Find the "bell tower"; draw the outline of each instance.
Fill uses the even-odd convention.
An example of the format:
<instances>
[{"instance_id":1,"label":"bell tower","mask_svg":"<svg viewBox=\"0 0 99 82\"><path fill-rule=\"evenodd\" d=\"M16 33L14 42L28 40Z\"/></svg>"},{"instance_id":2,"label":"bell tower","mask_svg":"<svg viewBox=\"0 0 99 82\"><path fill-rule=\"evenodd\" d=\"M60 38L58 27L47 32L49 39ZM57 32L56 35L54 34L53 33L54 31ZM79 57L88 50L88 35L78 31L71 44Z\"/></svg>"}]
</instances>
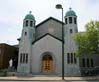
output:
<instances>
[{"instance_id":1,"label":"bell tower","mask_svg":"<svg viewBox=\"0 0 99 82\"><path fill-rule=\"evenodd\" d=\"M74 34L78 32L77 21L77 16L75 12L70 8L69 7L69 11L67 11L65 15L65 19L64 34L64 51L65 49L64 54L65 57L63 58L67 58L65 60L65 67L66 71L65 69L65 74L69 75L70 73L70 75L73 74L80 72L79 71L78 58L77 59L75 52L76 54L77 47L75 43L73 38Z\"/></svg>"},{"instance_id":2,"label":"bell tower","mask_svg":"<svg viewBox=\"0 0 99 82\"><path fill-rule=\"evenodd\" d=\"M30 10L29 14L26 15L23 21L23 27L21 36L19 44L19 49L18 62L18 66L17 70L19 73L23 73L26 74L30 73L30 65L31 61L30 63L32 52L32 43L35 39L35 19L33 15L32 16L31 12Z\"/></svg>"}]
</instances>

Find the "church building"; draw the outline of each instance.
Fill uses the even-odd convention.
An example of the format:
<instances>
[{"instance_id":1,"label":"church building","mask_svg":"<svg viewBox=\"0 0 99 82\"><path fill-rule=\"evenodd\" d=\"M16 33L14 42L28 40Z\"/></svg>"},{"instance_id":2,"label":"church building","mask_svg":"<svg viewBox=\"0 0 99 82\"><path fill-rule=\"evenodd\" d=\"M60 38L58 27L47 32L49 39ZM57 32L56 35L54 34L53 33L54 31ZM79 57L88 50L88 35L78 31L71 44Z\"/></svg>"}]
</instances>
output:
<instances>
[{"instance_id":1,"label":"church building","mask_svg":"<svg viewBox=\"0 0 99 82\"><path fill-rule=\"evenodd\" d=\"M64 74L67 75L78 75L80 74L79 63L79 59L80 58L76 57L75 53L77 49L77 47L73 39L73 35L78 32L77 21L77 16L75 12L71 9L69 9L66 13L64 17L65 22L63 22L55 18L51 17L43 21L37 25L36 26L36 21L34 16L30 13L26 15L23 21L23 27L21 37L19 43L19 50L18 63L17 72L21 74L26 74L41 75L45 74L46 75L52 74L53 75L62 75L62 42L63 44L62 35L62 26L63 24L64 32Z\"/></svg>"}]
</instances>

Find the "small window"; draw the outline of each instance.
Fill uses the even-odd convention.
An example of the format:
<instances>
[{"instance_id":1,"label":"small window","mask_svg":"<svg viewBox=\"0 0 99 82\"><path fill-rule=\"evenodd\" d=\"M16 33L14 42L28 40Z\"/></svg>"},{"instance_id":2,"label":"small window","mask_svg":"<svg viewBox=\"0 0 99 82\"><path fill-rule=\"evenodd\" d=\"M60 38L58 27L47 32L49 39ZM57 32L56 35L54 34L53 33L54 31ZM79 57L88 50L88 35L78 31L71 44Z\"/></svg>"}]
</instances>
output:
<instances>
[{"instance_id":1,"label":"small window","mask_svg":"<svg viewBox=\"0 0 99 82\"><path fill-rule=\"evenodd\" d=\"M70 61L70 56L68 52L67 54L67 62L69 65Z\"/></svg>"},{"instance_id":2,"label":"small window","mask_svg":"<svg viewBox=\"0 0 99 82\"><path fill-rule=\"evenodd\" d=\"M30 27L34 26L33 25L33 21L30 21Z\"/></svg>"},{"instance_id":3,"label":"small window","mask_svg":"<svg viewBox=\"0 0 99 82\"><path fill-rule=\"evenodd\" d=\"M82 67L85 67L85 59L83 57L82 62Z\"/></svg>"},{"instance_id":4,"label":"small window","mask_svg":"<svg viewBox=\"0 0 99 82\"><path fill-rule=\"evenodd\" d=\"M28 63L28 54L26 52L26 63Z\"/></svg>"},{"instance_id":5,"label":"small window","mask_svg":"<svg viewBox=\"0 0 99 82\"><path fill-rule=\"evenodd\" d=\"M71 64L73 64L73 53L71 53Z\"/></svg>"},{"instance_id":6,"label":"small window","mask_svg":"<svg viewBox=\"0 0 99 82\"><path fill-rule=\"evenodd\" d=\"M70 29L70 33L73 33L72 29Z\"/></svg>"},{"instance_id":7,"label":"small window","mask_svg":"<svg viewBox=\"0 0 99 82\"><path fill-rule=\"evenodd\" d=\"M71 25L72 21L72 17L69 17L69 22Z\"/></svg>"},{"instance_id":8,"label":"small window","mask_svg":"<svg viewBox=\"0 0 99 82\"><path fill-rule=\"evenodd\" d=\"M28 26L28 21L27 19L25 27L26 26Z\"/></svg>"},{"instance_id":9,"label":"small window","mask_svg":"<svg viewBox=\"0 0 99 82\"><path fill-rule=\"evenodd\" d=\"M25 52L23 55L23 63L25 63Z\"/></svg>"},{"instance_id":10,"label":"small window","mask_svg":"<svg viewBox=\"0 0 99 82\"><path fill-rule=\"evenodd\" d=\"M74 24L77 24L76 18L74 18Z\"/></svg>"},{"instance_id":11,"label":"small window","mask_svg":"<svg viewBox=\"0 0 99 82\"><path fill-rule=\"evenodd\" d=\"M20 57L20 63L22 63L22 56L23 54L21 52Z\"/></svg>"},{"instance_id":12,"label":"small window","mask_svg":"<svg viewBox=\"0 0 99 82\"><path fill-rule=\"evenodd\" d=\"M26 31L24 35L25 35L26 37L27 33Z\"/></svg>"},{"instance_id":13,"label":"small window","mask_svg":"<svg viewBox=\"0 0 99 82\"><path fill-rule=\"evenodd\" d=\"M89 68L90 67L89 64L89 59L87 59L87 67Z\"/></svg>"},{"instance_id":14,"label":"small window","mask_svg":"<svg viewBox=\"0 0 99 82\"><path fill-rule=\"evenodd\" d=\"M76 64L77 63L76 54L74 52L74 63Z\"/></svg>"},{"instance_id":15,"label":"small window","mask_svg":"<svg viewBox=\"0 0 99 82\"><path fill-rule=\"evenodd\" d=\"M66 17L65 22L67 25L67 19Z\"/></svg>"},{"instance_id":16,"label":"small window","mask_svg":"<svg viewBox=\"0 0 99 82\"><path fill-rule=\"evenodd\" d=\"M91 67L94 67L93 63L93 59L91 59Z\"/></svg>"}]
</instances>

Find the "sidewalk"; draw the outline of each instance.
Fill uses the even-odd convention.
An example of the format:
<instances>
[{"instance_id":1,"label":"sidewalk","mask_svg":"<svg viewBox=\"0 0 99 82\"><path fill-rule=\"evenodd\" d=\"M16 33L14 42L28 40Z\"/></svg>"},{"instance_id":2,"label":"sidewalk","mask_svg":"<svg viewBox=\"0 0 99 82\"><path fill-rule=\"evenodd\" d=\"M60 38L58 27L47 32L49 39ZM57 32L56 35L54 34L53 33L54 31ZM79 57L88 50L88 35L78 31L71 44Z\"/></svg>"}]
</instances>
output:
<instances>
[{"instance_id":1,"label":"sidewalk","mask_svg":"<svg viewBox=\"0 0 99 82\"><path fill-rule=\"evenodd\" d=\"M38 76L34 77L36 76L32 77L19 77L15 76L13 77L0 77L0 80L11 81L25 81L23 80L28 81L43 81L43 80L47 81L45 80L49 81L54 80L55 81L59 81L63 79L60 77L52 77L42 76L36 77ZM70 81L68 80L73 81L93 81L94 79L94 81L98 80L99 82L99 76L96 76L92 77L65 77L65 80Z\"/></svg>"}]
</instances>

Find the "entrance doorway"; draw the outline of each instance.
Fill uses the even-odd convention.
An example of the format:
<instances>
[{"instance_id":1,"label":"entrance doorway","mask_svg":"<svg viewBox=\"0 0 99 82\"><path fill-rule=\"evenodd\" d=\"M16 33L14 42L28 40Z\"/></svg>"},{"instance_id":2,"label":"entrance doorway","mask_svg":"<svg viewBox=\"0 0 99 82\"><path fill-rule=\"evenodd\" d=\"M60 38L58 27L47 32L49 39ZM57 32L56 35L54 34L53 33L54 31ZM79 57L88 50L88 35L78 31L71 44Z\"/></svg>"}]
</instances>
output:
<instances>
[{"instance_id":1,"label":"entrance doorway","mask_svg":"<svg viewBox=\"0 0 99 82\"><path fill-rule=\"evenodd\" d=\"M52 73L53 71L53 59L51 55L44 55L42 59L42 72L45 73Z\"/></svg>"}]
</instances>

